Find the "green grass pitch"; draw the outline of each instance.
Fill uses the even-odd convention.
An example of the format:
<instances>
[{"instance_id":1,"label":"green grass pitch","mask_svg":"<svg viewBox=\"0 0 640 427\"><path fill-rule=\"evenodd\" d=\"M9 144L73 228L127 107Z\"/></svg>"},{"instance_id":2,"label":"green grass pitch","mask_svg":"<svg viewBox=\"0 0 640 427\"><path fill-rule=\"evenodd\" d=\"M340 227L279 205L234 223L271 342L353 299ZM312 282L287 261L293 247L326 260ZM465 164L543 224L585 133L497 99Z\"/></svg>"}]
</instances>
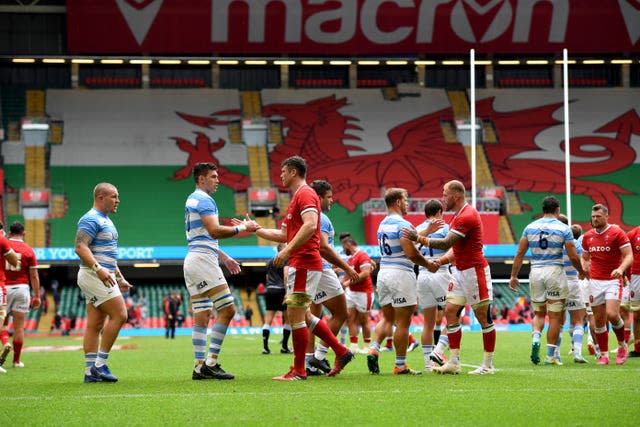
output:
<instances>
[{"instance_id":1,"label":"green grass pitch","mask_svg":"<svg viewBox=\"0 0 640 427\"><path fill-rule=\"evenodd\" d=\"M443 376L427 372L418 377L396 377L392 375L393 353L382 353L380 359L381 375L368 374L365 356L359 355L337 378L314 377L304 381L285 383L272 381L271 377L284 373L292 362L292 355L261 355L261 336L228 336L224 343L220 361L224 369L237 375L234 381L191 381L192 349L190 337L184 336L169 341L161 337L120 338L117 344L135 348L112 351L109 366L120 379L118 383L83 384L83 355L81 350L24 352L22 358L27 368L19 369L4 365L9 372L0 375L0 418L2 425L19 426L75 425L80 426L240 425L247 426L309 425L320 426L424 425L447 426L637 426L640 422L640 359L630 358L624 366L616 366L614 353L611 366L596 366L592 356L588 365L575 365L567 354L568 338L565 332L563 350L564 366L534 366L529 361L530 334L524 333L498 333L495 364L499 371L493 376L474 377L465 373L473 368L463 366L463 375ZM475 365L481 361L481 333L463 333L462 364ZM26 346L82 346L80 337L55 337L51 338L27 338ZM408 363L414 368L423 368L423 357L419 348L408 355ZM279 335L271 335L271 348L278 350Z\"/></svg>"}]
</instances>

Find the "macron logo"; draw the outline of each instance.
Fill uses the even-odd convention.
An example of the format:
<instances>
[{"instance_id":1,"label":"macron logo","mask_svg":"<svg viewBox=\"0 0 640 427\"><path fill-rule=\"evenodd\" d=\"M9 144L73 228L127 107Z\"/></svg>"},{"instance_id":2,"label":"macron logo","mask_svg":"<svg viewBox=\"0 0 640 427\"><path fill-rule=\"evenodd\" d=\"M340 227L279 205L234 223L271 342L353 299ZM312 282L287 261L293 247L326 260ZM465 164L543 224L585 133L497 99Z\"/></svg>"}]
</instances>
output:
<instances>
[{"instance_id":1,"label":"macron logo","mask_svg":"<svg viewBox=\"0 0 640 427\"><path fill-rule=\"evenodd\" d=\"M156 17L158 12L162 5L164 0L116 0L116 3L126 21L129 28L137 41L138 45L142 45L148 33L148 32Z\"/></svg>"}]
</instances>

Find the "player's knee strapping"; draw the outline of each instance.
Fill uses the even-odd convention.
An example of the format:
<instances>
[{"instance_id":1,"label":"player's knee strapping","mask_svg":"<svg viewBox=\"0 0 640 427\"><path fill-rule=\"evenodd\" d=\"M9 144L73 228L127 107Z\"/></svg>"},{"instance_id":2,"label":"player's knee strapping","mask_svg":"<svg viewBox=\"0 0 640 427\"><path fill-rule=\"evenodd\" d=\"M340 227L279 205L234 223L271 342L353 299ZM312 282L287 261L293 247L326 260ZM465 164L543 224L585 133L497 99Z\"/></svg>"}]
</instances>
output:
<instances>
[{"instance_id":1,"label":"player's knee strapping","mask_svg":"<svg viewBox=\"0 0 640 427\"><path fill-rule=\"evenodd\" d=\"M193 298L192 301L192 311L195 313L211 310L212 310L213 306L213 303L210 298L206 297L202 297L200 298Z\"/></svg>"},{"instance_id":2,"label":"player's knee strapping","mask_svg":"<svg viewBox=\"0 0 640 427\"><path fill-rule=\"evenodd\" d=\"M536 302L532 301L531 303L532 309L533 307L534 312L538 312L543 311L541 310L547 306L546 300L545 302Z\"/></svg>"},{"instance_id":3,"label":"player's knee strapping","mask_svg":"<svg viewBox=\"0 0 640 427\"><path fill-rule=\"evenodd\" d=\"M295 308L308 308L312 301L311 298L308 294L300 292L293 292L287 296L285 303L286 303L288 307Z\"/></svg>"},{"instance_id":4,"label":"player's knee strapping","mask_svg":"<svg viewBox=\"0 0 640 427\"><path fill-rule=\"evenodd\" d=\"M563 302L557 301L556 302L550 303L547 306L548 311L553 312L560 312L564 311L565 307L565 305Z\"/></svg>"},{"instance_id":5,"label":"player's knee strapping","mask_svg":"<svg viewBox=\"0 0 640 427\"><path fill-rule=\"evenodd\" d=\"M216 310L218 311L234 304L234 299L231 293L227 290L226 290L210 296L210 298Z\"/></svg>"}]
</instances>

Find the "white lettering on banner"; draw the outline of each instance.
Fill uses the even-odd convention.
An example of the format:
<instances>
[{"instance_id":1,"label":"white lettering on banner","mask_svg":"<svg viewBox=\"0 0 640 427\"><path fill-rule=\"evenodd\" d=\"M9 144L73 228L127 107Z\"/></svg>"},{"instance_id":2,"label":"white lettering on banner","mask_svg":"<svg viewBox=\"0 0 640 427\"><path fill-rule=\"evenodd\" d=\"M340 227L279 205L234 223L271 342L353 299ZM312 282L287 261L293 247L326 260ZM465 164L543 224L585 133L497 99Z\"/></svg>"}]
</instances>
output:
<instances>
[{"instance_id":1,"label":"white lettering on banner","mask_svg":"<svg viewBox=\"0 0 640 427\"><path fill-rule=\"evenodd\" d=\"M118 260L127 259L139 260L148 259L152 259L153 255L153 247L125 247L121 248L118 248Z\"/></svg>"},{"instance_id":2,"label":"white lettering on banner","mask_svg":"<svg viewBox=\"0 0 640 427\"><path fill-rule=\"evenodd\" d=\"M424 0L417 2L417 19L415 41L419 43L432 43L435 25L436 10L439 6L454 4L450 17L451 28L460 39L470 43L486 43L494 40L501 36L513 25L512 41L516 43L525 43L529 41L533 10L537 3L550 3L553 8L547 40L554 43L563 42L565 38L570 9L569 0L517 0L515 8L515 14L510 0L492 0L483 6L476 0ZM397 44L408 38L415 28L410 26L401 26L392 31L382 31L377 23L381 20L380 7L386 3L393 3L399 8L407 9L416 7L414 0L365 0L360 9L360 17L358 21L358 2L354 0L308 0L309 5L322 5L328 3L340 3L340 7L317 12L306 17L304 24L304 35L314 42L322 44L335 44L348 42L355 36L358 24L363 35L372 42L379 45ZM243 3L248 7L247 40L253 43L265 43L267 20L266 8L272 3L279 2L285 9L285 43L300 43L303 30L303 7L299 0L211 0L211 42L216 43L229 43L230 14L229 10L232 3ZM465 4L469 6L476 14L483 16L495 9L499 8L488 27L477 41L474 20L469 19ZM322 27L326 22L340 22L339 30L331 32L324 31Z\"/></svg>"},{"instance_id":3,"label":"white lettering on banner","mask_svg":"<svg viewBox=\"0 0 640 427\"><path fill-rule=\"evenodd\" d=\"M249 17L247 27L249 32L248 37L248 42L259 43L264 43L265 39L265 33L266 9L269 4L276 1L284 4L285 10L285 41L289 43L297 43L301 41L302 23L302 6L299 0L212 0L211 38L213 43L228 43L229 10L230 4L236 2L242 2L246 4L249 10Z\"/></svg>"},{"instance_id":4,"label":"white lettering on banner","mask_svg":"<svg viewBox=\"0 0 640 427\"><path fill-rule=\"evenodd\" d=\"M74 252L76 251L72 248L46 248L47 254L45 259L58 260L72 260L79 259L78 255Z\"/></svg>"},{"instance_id":5,"label":"white lettering on banner","mask_svg":"<svg viewBox=\"0 0 640 427\"><path fill-rule=\"evenodd\" d=\"M635 6L633 5L634 1L635 1L637 5L637 0L622 0L618 0L627 31L631 44L636 44L640 37L640 7Z\"/></svg>"},{"instance_id":6,"label":"white lettering on banner","mask_svg":"<svg viewBox=\"0 0 640 427\"><path fill-rule=\"evenodd\" d=\"M162 5L164 0L116 0L116 3L124 18L129 28L132 32L138 44L141 45L144 41Z\"/></svg>"},{"instance_id":7,"label":"white lettering on banner","mask_svg":"<svg viewBox=\"0 0 640 427\"><path fill-rule=\"evenodd\" d=\"M317 13L308 18L305 24L305 34L313 41L319 43L325 43L338 44L346 42L352 39L355 35L357 15L357 2L353 0L335 0L341 3L340 8L323 11ZM339 21L340 23L338 31L329 33L322 30L322 26L327 22L334 22ZM323 4L329 0L309 0L309 4Z\"/></svg>"}]
</instances>

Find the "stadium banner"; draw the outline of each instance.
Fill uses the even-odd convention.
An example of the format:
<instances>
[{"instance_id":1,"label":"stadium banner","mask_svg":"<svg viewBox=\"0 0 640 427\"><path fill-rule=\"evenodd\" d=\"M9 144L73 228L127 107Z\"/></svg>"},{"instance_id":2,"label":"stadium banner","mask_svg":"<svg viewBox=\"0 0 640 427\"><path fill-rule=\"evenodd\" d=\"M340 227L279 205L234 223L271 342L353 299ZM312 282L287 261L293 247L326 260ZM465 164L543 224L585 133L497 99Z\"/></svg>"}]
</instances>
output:
<instances>
[{"instance_id":1,"label":"stadium banner","mask_svg":"<svg viewBox=\"0 0 640 427\"><path fill-rule=\"evenodd\" d=\"M567 47L571 53L628 52L640 50L640 9L637 0L574 0L558 1L536 0L337 0L190 0L187 8L183 0L116 0L112 1L70 0L66 2L68 50L72 53L113 54L266 54L371 55L399 54L403 55L463 53L474 47L478 53L556 53Z\"/></svg>"},{"instance_id":2,"label":"stadium banner","mask_svg":"<svg viewBox=\"0 0 640 427\"><path fill-rule=\"evenodd\" d=\"M141 246L137 247L118 247L118 261L156 261L183 260L188 252L186 246ZM276 253L276 248L272 246L225 246L223 251L238 261L261 260L270 260ZM80 261L73 247L48 247L46 248L34 248L39 263L50 262L65 264ZM490 257L513 257L516 250L516 245L506 244L485 245L485 256ZM358 247L373 258L380 258L380 248L376 245L362 245ZM333 247L339 254L343 253L342 247L337 246Z\"/></svg>"}]
</instances>

